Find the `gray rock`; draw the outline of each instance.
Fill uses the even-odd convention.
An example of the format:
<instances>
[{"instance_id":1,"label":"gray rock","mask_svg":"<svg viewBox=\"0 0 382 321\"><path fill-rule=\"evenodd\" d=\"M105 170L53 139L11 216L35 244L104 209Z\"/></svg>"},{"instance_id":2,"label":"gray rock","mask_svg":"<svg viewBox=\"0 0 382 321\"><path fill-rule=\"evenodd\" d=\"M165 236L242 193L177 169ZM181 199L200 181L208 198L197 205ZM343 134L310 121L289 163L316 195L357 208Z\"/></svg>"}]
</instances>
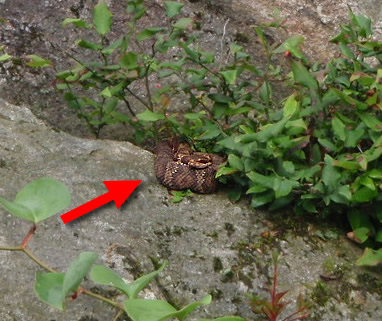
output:
<instances>
[{"instance_id":1,"label":"gray rock","mask_svg":"<svg viewBox=\"0 0 382 321\"><path fill-rule=\"evenodd\" d=\"M119 211L112 203L65 226L58 214L41 223L28 247L39 258L58 271L65 271L72 260L83 251L96 251L99 255L98 263L111 267L126 279L131 280L139 273L148 273L154 269L150 262L150 256L156 260L169 259L169 265L159 278L160 288L155 282L142 294L146 297L169 298L180 307L209 293L214 293L214 303L198 310L194 316L214 318L225 315L240 315L246 318L257 318L250 310L245 293L265 294L267 283L273 274L269 254L278 247L284 258L279 271L280 290L290 290L285 299L294 300L301 291L314 303L312 320L382 320L381 298L377 291L381 276L356 267L353 263L362 251L346 240L307 224L304 233L293 232L287 225L284 229L268 219L272 216L248 207L245 200L233 205L222 192L212 195L195 195L178 204L171 203L168 191L157 183L153 171L154 155L125 142L83 139L53 130L32 115L27 108L15 106L0 99L0 194L11 201L19 189L36 178L49 176L59 179L69 187L73 202L68 210L76 207L106 192L102 180L141 179L142 183ZM35 272L44 270L20 252L0 251L0 320L38 321L45 320L111 320L116 311L92 298L81 295L73 302L69 302L66 312L59 312L39 301L33 290ZM4 209L0 207L0 245L19 245L29 229L30 224L8 214ZM339 273L343 278L333 281L320 281L320 274ZM84 287L94 289L94 285L87 280ZM95 288L108 293L103 287ZM322 241L325 236L333 240ZM369 286L375 282L374 290Z\"/></svg>"}]
</instances>

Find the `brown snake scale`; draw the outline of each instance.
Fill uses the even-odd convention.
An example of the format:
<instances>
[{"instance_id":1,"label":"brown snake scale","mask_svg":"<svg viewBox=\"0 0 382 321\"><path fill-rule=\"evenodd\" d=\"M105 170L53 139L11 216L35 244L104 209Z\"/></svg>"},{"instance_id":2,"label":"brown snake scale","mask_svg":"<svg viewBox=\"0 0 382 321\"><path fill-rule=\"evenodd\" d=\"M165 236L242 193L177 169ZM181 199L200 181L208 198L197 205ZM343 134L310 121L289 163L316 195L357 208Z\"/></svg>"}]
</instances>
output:
<instances>
[{"instance_id":1,"label":"brown snake scale","mask_svg":"<svg viewBox=\"0 0 382 321\"><path fill-rule=\"evenodd\" d=\"M216 154L195 152L191 150L190 146L186 143L179 143L176 139L159 142L156 149L155 173L159 182L168 188L176 190L190 189L195 192L204 194L208 193L212 193L216 190L217 183L215 176L218 166L224 162L225 158Z\"/></svg>"}]
</instances>

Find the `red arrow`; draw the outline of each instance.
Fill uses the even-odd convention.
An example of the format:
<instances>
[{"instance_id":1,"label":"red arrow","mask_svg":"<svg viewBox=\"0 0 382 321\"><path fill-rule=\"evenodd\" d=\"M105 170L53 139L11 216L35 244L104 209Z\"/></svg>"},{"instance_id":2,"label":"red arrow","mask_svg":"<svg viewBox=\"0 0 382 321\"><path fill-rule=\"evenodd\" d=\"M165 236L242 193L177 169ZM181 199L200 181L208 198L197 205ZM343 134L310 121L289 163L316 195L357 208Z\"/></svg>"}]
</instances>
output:
<instances>
[{"instance_id":1,"label":"red arrow","mask_svg":"<svg viewBox=\"0 0 382 321\"><path fill-rule=\"evenodd\" d=\"M128 181L102 181L105 185L109 192L106 193L66 213L60 216L65 224L71 221L76 219L81 216L90 212L97 208L102 206L107 203L113 200L115 203L118 210L122 205L141 182L141 180L130 180Z\"/></svg>"}]
</instances>

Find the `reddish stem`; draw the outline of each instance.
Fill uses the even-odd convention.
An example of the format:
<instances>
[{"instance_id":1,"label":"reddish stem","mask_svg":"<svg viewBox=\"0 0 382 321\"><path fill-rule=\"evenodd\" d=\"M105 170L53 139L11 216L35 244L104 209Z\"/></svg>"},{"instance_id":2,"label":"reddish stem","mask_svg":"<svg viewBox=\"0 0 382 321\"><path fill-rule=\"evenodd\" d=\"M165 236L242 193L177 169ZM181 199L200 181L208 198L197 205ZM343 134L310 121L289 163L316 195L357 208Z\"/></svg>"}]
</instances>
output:
<instances>
[{"instance_id":1,"label":"reddish stem","mask_svg":"<svg viewBox=\"0 0 382 321\"><path fill-rule=\"evenodd\" d=\"M272 305L275 306L276 306L276 298L277 282L277 264L275 264L274 267L274 276L272 292Z\"/></svg>"},{"instance_id":2,"label":"reddish stem","mask_svg":"<svg viewBox=\"0 0 382 321\"><path fill-rule=\"evenodd\" d=\"M304 306L302 307L297 311L287 317L282 320L283 321L289 321L287 320L292 321L301 320L309 315L309 312L306 313L306 314L296 317L298 318L290 319L291 318L296 315L302 312L303 311L308 309L308 307L306 306Z\"/></svg>"},{"instance_id":3,"label":"reddish stem","mask_svg":"<svg viewBox=\"0 0 382 321\"><path fill-rule=\"evenodd\" d=\"M34 224L33 225L24 239L21 244L21 246L24 250L25 249L28 243L34 234L37 228L37 226L38 225Z\"/></svg>"}]
</instances>

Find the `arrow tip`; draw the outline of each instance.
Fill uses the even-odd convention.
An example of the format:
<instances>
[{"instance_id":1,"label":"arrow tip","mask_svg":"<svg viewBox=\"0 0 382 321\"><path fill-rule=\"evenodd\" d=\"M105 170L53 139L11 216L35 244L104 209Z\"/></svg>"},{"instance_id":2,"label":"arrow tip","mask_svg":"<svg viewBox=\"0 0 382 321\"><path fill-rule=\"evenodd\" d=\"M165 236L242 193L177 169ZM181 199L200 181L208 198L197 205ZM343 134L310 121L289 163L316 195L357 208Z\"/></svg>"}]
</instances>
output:
<instances>
[{"instance_id":1,"label":"arrow tip","mask_svg":"<svg viewBox=\"0 0 382 321\"><path fill-rule=\"evenodd\" d=\"M123 181L103 181L110 194L116 205L117 209L119 209L122 205L141 182L141 180L125 180Z\"/></svg>"}]
</instances>

